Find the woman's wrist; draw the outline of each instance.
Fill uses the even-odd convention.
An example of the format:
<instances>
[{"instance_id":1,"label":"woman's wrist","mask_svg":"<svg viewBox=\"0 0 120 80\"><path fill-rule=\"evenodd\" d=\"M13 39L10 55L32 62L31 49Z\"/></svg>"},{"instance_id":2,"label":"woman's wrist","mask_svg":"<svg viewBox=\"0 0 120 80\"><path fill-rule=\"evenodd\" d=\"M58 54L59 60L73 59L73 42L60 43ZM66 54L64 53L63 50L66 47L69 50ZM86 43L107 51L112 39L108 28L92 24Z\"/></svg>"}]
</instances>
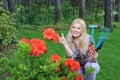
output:
<instances>
[{"instance_id":1,"label":"woman's wrist","mask_svg":"<svg viewBox=\"0 0 120 80\"><path fill-rule=\"evenodd\" d=\"M90 63L91 61L95 61L97 60L91 57L89 59Z\"/></svg>"}]
</instances>

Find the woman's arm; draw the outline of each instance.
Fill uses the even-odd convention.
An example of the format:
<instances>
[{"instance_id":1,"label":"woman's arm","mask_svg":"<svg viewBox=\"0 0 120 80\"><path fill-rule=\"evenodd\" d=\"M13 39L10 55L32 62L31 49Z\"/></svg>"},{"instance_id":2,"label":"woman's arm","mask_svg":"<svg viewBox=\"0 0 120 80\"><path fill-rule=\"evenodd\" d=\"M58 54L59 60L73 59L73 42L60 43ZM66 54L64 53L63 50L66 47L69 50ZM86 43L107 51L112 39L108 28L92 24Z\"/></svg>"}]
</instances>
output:
<instances>
[{"instance_id":1,"label":"woman's arm","mask_svg":"<svg viewBox=\"0 0 120 80\"><path fill-rule=\"evenodd\" d=\"M62 35L59 40L59 43L63 44L64 47L66 51L67 55L68 56L72 56L73 54L72 50L70 49L66 40L62 32Z\"/></svg>"}]
</instances>

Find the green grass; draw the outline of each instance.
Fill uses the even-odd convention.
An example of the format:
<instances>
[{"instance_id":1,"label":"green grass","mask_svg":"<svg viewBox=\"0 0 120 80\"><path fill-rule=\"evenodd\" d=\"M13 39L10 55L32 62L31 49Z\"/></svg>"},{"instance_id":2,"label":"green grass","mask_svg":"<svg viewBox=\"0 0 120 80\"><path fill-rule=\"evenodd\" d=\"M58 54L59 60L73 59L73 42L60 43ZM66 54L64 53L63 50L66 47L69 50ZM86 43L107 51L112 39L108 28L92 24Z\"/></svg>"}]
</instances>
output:
<instances>
[{"instance_id":1,"label":"green grass","mask_svg":"<svg viewBox=\"0 0 120 80\"><path fill-rule=\"evenodd\" d=\"M119 80L120 78L120 68L119 70L120 66L119 68L120 56L120 50L119 52L120 46L120 36L119 38L120 32L119 33L120 29L115 29L114 32L110 33L108 37L105 41L103 47L99 52L99 56L98 60L101 67L101 70L98 76L97 77L98 80Z\"/></svg>"},{"instance_id":2,"label":"green grass","mask_svg":"<svg viewBox=\"0 0 120 80\"><path fill-rule=\"evenodd\" d=\"M120 32L119 33L120 29L118 28L116 29L114 29L114 31L110 33L106 40L105 41L101 50L98 51L99 55L98 60L99 63L101 68L100 72L97 76L97 79L95 80L119 80L120 78L120 66L119 68L120 58L119 60L120 56L120 50L119 52L120 46L120 36L119 38ZM63 46L60 44L55 44L54 42L50 41L49 42L45 42L47 43L48 51L46 55L49 57L52 54L57 53L61 56L66 56L66 53ZM26 37L30 39L33 38L37 38L44 39L42 38L43 36L42 34L43 30L37 30L39 31L33 30L21 30L18 32L19 36L18 36L20 40L22 37ZM100 32L100 30L95 30L95 42L97 42L99 38ZM67 30L59 30L61 31L57 31L61 36L61 33L64 33L65 35L67 34ZM89 31L87 32L91 34L91 30L87 30Z\"/></svg>"}]
</instances>

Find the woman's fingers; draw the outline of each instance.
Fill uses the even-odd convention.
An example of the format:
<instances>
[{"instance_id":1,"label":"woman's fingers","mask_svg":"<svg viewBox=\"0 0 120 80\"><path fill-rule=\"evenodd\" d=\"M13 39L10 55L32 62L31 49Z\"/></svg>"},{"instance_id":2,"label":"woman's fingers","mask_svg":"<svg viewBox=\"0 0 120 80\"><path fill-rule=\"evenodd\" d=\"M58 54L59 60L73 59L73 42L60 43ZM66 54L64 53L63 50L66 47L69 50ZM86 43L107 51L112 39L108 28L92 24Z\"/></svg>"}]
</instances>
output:
<instances>
[{"instance_id":1,"label":"woman's fingers","mask_svg":"<svg viewBox=\"0 0 120 80\"><path fill-rule=\"evenodd\" d=\"M65 38L62 32L60 39L59 37L59 42L63 44L65 43Z\"/></svg>"},{"instance_id":2,"label":"woman's fingers","mask_svg":"<svg viewBox=\"0 0 120 80\"><path fill-rule=\"evenodd\" d=\"M95 50L94 50L90 56L91 56L91 58L95 60L96 58L97 60L98 54Z\"/></svg>"},{"instance_id":3,"label":"woman's fingers","mask_svg":"<svg viewBox=\"0 0 120 80\"><path fill-rule=\"evenodd\" d=\"M65 39L63 32L62 34L62 38Z\"/></svg>"}]
</instances>

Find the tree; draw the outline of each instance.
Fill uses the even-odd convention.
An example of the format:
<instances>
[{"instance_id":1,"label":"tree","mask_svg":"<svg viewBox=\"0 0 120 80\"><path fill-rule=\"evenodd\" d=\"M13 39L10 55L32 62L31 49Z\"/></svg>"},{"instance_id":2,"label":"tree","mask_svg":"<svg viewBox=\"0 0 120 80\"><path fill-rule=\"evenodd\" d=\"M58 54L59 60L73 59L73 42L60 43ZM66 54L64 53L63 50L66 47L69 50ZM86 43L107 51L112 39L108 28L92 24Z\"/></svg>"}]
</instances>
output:
<instances>
[{"instance_id":1,"label":"tree","mask_svg":"<svg viewBox=\"0 0 120 80\"><path fill-rule=\"evenodd\" d=\"M85 0L80 0L80 4L79 8L80 6L79 11L79 16L80 18L84 18L85 12Z\"/></svg>"},{"instance_id":2,"label":"tree","mask_svg":"<svg viewBox=\"0 0 120 80\"><path fill-rule=\"evenodd\" d=\"M14 12L15 10L16 3L15 0L7 0L8 2L8 7L10 12Z\"/></svg>"},{"instance_id":3,"label":"tree","mask_svg":"<svg viewBox=\"0 0 120 80\"><path fill-rule=\"evenodd\" d=\"M120 0L115 0L116 9L117 13L115 16L115 21L120 21L120 13L119 15L120 11Z\"/></svg>"},{"instance_id":4,"label":"tree","mask_svg":"<svg viewBox=\"0 0 120 80\"><path fill-rule=\"evenodd\" d=\"M105 27L111 28L112 31L113 28L113 24L112 26L113 20L113 13L112 15L113 11L113 2L112 1L114 0L105 0L105 9L104 7L105 11L104 22Z\"/></svg>"},{"instance_id":5,"label":"tree","mask_svg":"<svg viewBox=\"0 0 120 80\"><path fill-rule=\"evenodd\" d=\"M60 4L60 0L55 0L55 16L56 14L55 19L55 23L57 23L61 22L61 13Z\"/></svg>"}]
</instances>

